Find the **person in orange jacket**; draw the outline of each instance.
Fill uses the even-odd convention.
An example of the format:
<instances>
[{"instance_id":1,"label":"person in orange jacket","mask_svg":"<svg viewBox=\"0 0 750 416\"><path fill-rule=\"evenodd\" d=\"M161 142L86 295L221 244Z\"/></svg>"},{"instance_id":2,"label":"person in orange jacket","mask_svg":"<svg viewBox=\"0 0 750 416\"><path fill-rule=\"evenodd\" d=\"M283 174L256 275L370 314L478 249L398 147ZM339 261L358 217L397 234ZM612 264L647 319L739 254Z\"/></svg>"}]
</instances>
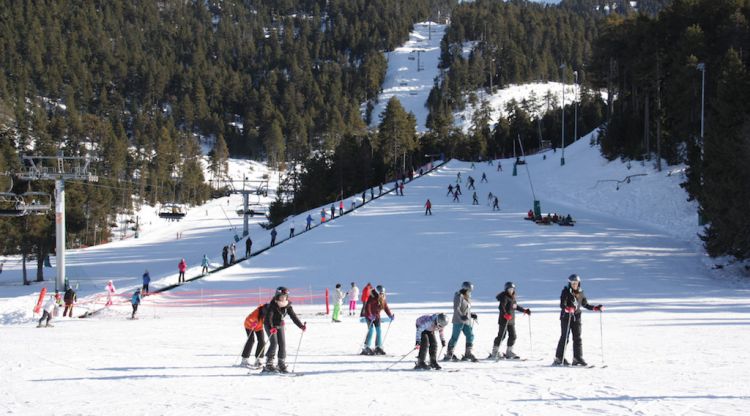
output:
<instances>
[{"instance_id":1,"label":"person in orange jacket","mask_svg":"<svg viewBox=\"0 0 750 416\"><path fill-rule=\"evenodd\" d=\"M246 318L244 322L244 326L247 337L242 353L242 359L241 366L250 367L250 363L248 360L256 338L258 343L256 349L254 367L259 368L262 364L261 357L265 347L264 330L264 310L265 305L260 305L251 312Z\"/></svg>"}]
</instances>

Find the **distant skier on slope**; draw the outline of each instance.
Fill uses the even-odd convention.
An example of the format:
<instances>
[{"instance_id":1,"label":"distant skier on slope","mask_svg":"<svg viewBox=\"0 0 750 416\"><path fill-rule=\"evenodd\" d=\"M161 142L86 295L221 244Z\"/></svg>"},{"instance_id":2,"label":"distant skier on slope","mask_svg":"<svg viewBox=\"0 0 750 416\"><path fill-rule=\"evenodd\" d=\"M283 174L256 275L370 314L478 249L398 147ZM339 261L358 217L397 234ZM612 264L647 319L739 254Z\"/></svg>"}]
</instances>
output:
<instances>
[{"instance_id":1,"label":"distant skier on slope","mask_svg":"<svg viewBox=\"0 0 750 416\"><path fill-rule=\"evenodd\" d=\"M311 225L313 221L311 214L308 214L307 218L306 219L306 226L305 231L307 231L311 229Z\"/></svg>"},{"instance_id":2,"label":"distant skier on slope","mask_svg":"<svg viewBox=\"0 0 750 416\"><path fill-rule=\"evenodd\" d=\"M462 195L462 193L461 189L460 184L458 184L454 187L454 191L459 195Z\"/></svg>"},{"instance_id":3,"label":"distant skier on slope","mask_svg":"<svg viewBox=\"0 0 750 416\"><path fill-rule=\"evenodd\" d=\"M223 267L227 267L229 265L228 261L229 247L226 245L225 245L222 250Z\"/></svg>"},{"instance_id":4,"label":"distant skier on slope","mask_svg":"<svg viewBox=\"0 0 750 416\"><path fill-rule=\"evenodd\" d=\"M251 365L248 360L256 339L257 339L257 345L255 353L255 360L254 367L258 367L262 366L261 357L265 345L264 332L264 309L266 305L260 305L251 312L244 320L244 327L246 335L246 340L241 355L242 357L241 366L250 367Z\"/></svg>"},{"instance_id":5,"label":"distant skier on slope","mask_svg":"<svg viewBox=\"0 0 750 416\"><path fill-rule=\"evenodd\" d=\"M113 304L112 297L115 293L116 289L115 288L112 280L109 280L106 285L105 289L107 298L105 305L107 307L111 306Z\"/></svg>"},{"instance_id":6,"label":"distant skier on slope","mask_svg":"<svg viewBox=\"0 0 750 416\"><path fill-rule=\"evenodd\" d=\"M140 304L142 299L141 295L141 291L140 289L136 289L131 298L131 302L132 310L131 319L136 319L135 316L136 313L139 305Z\"/></svg>"},{"instance_id":7,"label":"distant skier on slope","mask_svg":"<svg viewBox=\"0 0 750 416\"><path fill-rule=\"evenodd\" d=\"M419 350L418 361L414 369L422 369L427 370L431 369L439 370L442 368L437 361L437 343L435 335L435 330L439 331L440 339L443 348L446 344L444 333L444 329L448 322L447 317L444 313L429 315L423 315L416 320L416 344L415 348ZM428 366L425 361L426 355L429 348L430 363Z\"/></svg>"},{"instance_id":8,"label":"distant skier on slope","mask_svg":"<svg viewBox=\"0 0 750 416\"><path fill-rule=\"evenodd\" d=\"M446 196L450 195L453 195L453 186L454 185L450 184L448 186L448 191L446 195Z\"/></svg>"},{"instance_id":9,"label":"distant skier on slope","mask_svg":"<svg viewBox=\"0 0 750 416\"><path fill-rule=\"evenodd\" d=\"M208 274L209 270L209 260L206 254L204 254L201 260L201 274L204 275Z\"/></svg>"},{"instance_id":10,"label":"distant skier on slope","mask_svg":"<svg viewBox=\"0 0 750 416\"><path fill-rule=\"evenodd\" d=\"M299 320L292 307L292 303L289 300L289 292L287 288L283 287L278 287L273 298L266 306L264 321L264 327L269 336L269 346L266 356L266 364L263 370L265 372L272 372L289 373L285 363L286 355L286 347L284 318L288 315L297 326L304 332L307 326ZM274 367L274 361L276 354L278 348L278 367Z\"/></svg>"},{"instance_id":11,"label":"distant skier on slope","mask_svg":"<svg viewBox=\"0 0 750 416\"><path fill-rule=\"evenodd\" d=\"M494 198L493 206L492 207L493 211L498 210L498 211L500 210L499 205L499 199L496 195Z\"/></svg>"},{"instance_id":12,"label":"distant skier on slope","mask_svg":"<svg viewBox=\"0 0 750 416\"><path fill-rule=\"evenodd\" d=\"M479 205L479 203L476 191L473 193L472 199L473 197L472 205Z\"/></svg>"},{"instance_id":13,"label":"distant skier on slope","mask_svg":"<svg viewBox=\"0 0 750 416\"><path fill-rule=\"evenodd\" d=\"M460 196L458 189L456 189L453 194L453 202L459 202L460 204L459 194Z\"/></svg>"},{"instance_id":14,"label":"distant skier on slope","mask_svg":"<svg viewBox=\"0 0 750 416\"><path fill-rule=\"evenodd\" d=\"M484 173L483 171L482 176L480 180L480 184L482 182L488 183L488 181L485 171Z\"/></svg>"},{"instance_id":15,"label":"distant skier on slope","mask_svg":"<svg viewBox=\"0 0 750 416\"><path fill-rule=\"evenodd\" d=\"M183 283L185 280L185 274L187 267L186 261L183 257L180 262L178 264L178 273L179 271L178 279L178 283Z\"/></svg>"},{"instance_id":16,"label":"distant skier on slope","mask_svg":"<svg viewBox=\"0 0 750 416\"><path fill-rule=\"evenodd\" d=\"M432 205L430 200L428 198L427 200L424 206L425 206L425 215L432 215L431 208Z\"/></svg>"},{"instance_id":17,"label":"distant skier on slope","mask_svg":"<svg viewBox=\"0 0 750 416\"><path fill-rule=\"evenodd\" d=\"M448 349L443 360L446 361L452 360L457 361L458 359L454 354L454 349L462 332L466 336L466 347L463 361L469 360L476 362L477 360L472 351L474 337L473 330L473 321L477 319L477 315L471 312L471 294L473 290L473 286L470 281L463 282L460 290L455 292L453 301L454 311L452 321L453 326L451 339L448 344Z\"/></svg>"},{"instance_id":18,"label":"distant skier on slope","mask_svg":"<svg viewBox=\"0 0 750 416\"><path fill-rule=\"evenodd\" d=\"M349 316L355 315L356 311L357 300L359 295L359 289L355 282L351 282L351 287L348 292L349 300Z\"/></svg>"},{"instance_id":19,"label":"distant skier on slope","mask_svg":"<svg viewBox=\"0 0 750 416\"><path fill-rule=\"evenodd\" d=\"M573 360L572 365L577 365L586 366L587 364L582 355L581 322L581 307L595 311L603 311L603 306L601 304L594 306L589 303L581 286L581 278L576 274L571 274L568 279L568 285L562 289L560 300L560 309L561 335L559 339L554 362L554 365L569 365L564 356L565 348L571 332L573 336Z\"/></svg>"},{"instance_id":20,"label":"distant skier on slope","mask_svg":"<svg viewBox=\"0 0 750 416\"><path fill-rule=\"evenodd\" d=\"M249 234L246 240L246 250L245 257L248 258L250 257L252 252L252 248L253 242Z\"/></svg>"},{"instance_id":21,"label":"distant skier on slope","mask_svg":"<svg viewBox=\"0 0 750 416\"><path fill-rule=\"evenodd\" d=\"M142 276L142 292L144 296L149 292L149 287L151 279L150 275L147 268Z\"/></svg>"},{"instance_id":22,"label":"distant skier on slope","mask_svg":"<svg viewBox=\"0 0 750 416\"><path fill-rule=\"evenodd\" d=\"M385 311L389 318L392 320L396 317L390 310L387 303L385 290L383 286L378 285L375 289L371 290L369 298L365 306L363 315L368 323L368 330L364 347L360 355L384 355L387 353L382 349L381 326L381 320L380 315L381 311ZM376 335L375 350L371 349L372 337L374 331Z\"/></svg>"},{"instance_id":23,"label":"distant skier on slope","mask_svg":"<svg viewBox=\"0 0 750 416\"><path fill-rule=\"evenodd\" d=\"M468 184L467 189L473 190L477 189L475 187L475 181L473 177L469 176L468 177Z\"/></svg>"},{"instance_id":24,"label":"distant skier on slope","mask_svg":"<svg viewBox=\"0 0 750 416\"><path fill-rule=\"evenodd\" d=\"M515 310L530 316L531 310L522 307L516 303L516 285L512 282L505 282L504 291L498 294L496 298L499 302L498 308L499 312L498 324L499 328L497 337L494 339L492 351L488 358L493 359L505 358L508 359L518 359L519 357L512 351L517 337L515 327ZM500 355L498 350L507 332L508 337L507 348L504 355Z\"/></svg>"},{"instance_id":25,"label":"distant skier on slope","mask_svg":"<svg viewBox=\"0 0 750 416\"><path fill-rule=\"evenodd\" d=\"M276 231L275 227L273 227L270 234L271 236L271 240L270 245L271 247L275 246L276 242L277 231Z\"/></svg>"}]
</instances>

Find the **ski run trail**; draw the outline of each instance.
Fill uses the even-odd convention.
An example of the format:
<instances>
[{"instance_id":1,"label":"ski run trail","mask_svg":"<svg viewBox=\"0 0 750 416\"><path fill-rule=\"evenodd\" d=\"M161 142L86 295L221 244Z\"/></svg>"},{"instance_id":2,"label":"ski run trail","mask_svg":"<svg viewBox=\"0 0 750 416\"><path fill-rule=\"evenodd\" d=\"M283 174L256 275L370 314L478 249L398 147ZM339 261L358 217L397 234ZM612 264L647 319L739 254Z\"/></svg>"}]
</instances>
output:
<instances>
[{"instance_id":1,"label":"ski run trail","mask_svg":"<svg viewBox=\"0 0 750 416\"><path fill-rule=\"evenodd\" d=\"M8 258L0 282L0 412L9 415L140 415L231 414L326 415L339 414L404 415L425 414L458 415L746 415L750 406L750 303L747 283L727 271L712 270L697 238L696 210L680 187L681 173L657 172L649 165L606 162L590 142L595 132L565 149L566 166L559 166L560 152L529 156L513 177L512 160L502 160L502 173L494 165L454 161L405 185L405 196L387 194L342 217L311 230L239 264L158 295L146 297L133 321L128 300L146 267L151 272L153 289L175 283L178 259L185 257L189 264L188 279L198 274L201 255L208 254L215 268L220 262L220 251L241 229L241 220L235 213L240 197L221 198L192 209L182 222L167 222L144 210L143 235L69 253L69 279L79 284L80 312L101 308L104 283L112 278L121 295L112 307L85 319L55 317L52 328L37 328L31 311L41 288L54 289L54 270L46 269L47 282L21 287L18 265ZM452 297L465 279L474 283L473 309L478 315L473 349L478 358L487 357L497 332L497 295L507 280L516 282L519 304L532 310L531 317L518 314L516 353L529 360L443 363L444 371L413 371L415 353L386 370L414 347L416 318L426 313L452 313ZM256 370L236 367L245 339L243 319L279 285L289 286L296 311L309 328L304 334L287 318L287 363L304 377L259 376ZM387 356L359 356L367 326L343 309L342 323L332 323L320 294L340 282L346 291L351 281L384 285L396 320L383 326ZM583 353L593 368L551 367L560 328L558 298L569 274L579 274L590 303L606 305L603 313L583 311ZM530 180L543 212L570 213L577 221L576 227L541 226L523 219L533 202ZM251 230L255 250L268 246L270 237L254 218ZM463 178L460 203L445 195L459 172ZM479 204L474 206L465 179L475 177ZM486 202L489 191L500 197L500 212L493 212ZM289 235L289 221L277 227L280 241ZM306 213L295 218L297 232L304 229ZM600 182L638 174L628 183ZM345 207L362 202L358 194L345 199ZM466 338L460 337L455 354L462 356ZM433 216L423 215L427 198L432 202ZM244 254L244 240L238 241L238 253ZM310 211L318 225L319 209ZM479 183L484 171L489 183Z\"/></svg>"}]
</instances>

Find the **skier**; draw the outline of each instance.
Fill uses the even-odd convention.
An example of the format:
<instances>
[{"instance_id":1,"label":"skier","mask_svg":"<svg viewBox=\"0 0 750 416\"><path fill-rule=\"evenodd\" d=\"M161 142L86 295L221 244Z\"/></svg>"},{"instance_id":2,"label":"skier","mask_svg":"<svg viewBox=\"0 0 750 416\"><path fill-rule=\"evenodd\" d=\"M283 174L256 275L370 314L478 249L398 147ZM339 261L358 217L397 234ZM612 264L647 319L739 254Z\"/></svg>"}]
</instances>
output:
<instances>
[{"instance_id":1,"label":"skier","mask_svg":"<svg viewBox=\"0 0 750 416\"><path fill-rule=\"evenodd\" d=\"M483 171L482 176L480 180L480 184L482 182L488 183L488 181L485 171L484 173Z\"/></svg>"},{"instance_id":2,"label":"skier","mask_svg":"<svg viewBox=\"0 0 750 416\"><path fill-rule=\"evenodd\" d=\"M476 191L473 193L472 199L473 197L472 205L479 205L478 199Z\"/></svg>"},{"instance_id":3,"label":"skier","mask_svg":"<svg viewBox=\"0 0 750 416\"><path fill-rule=\"evenodd\" d=\"M458 171L456 180L457 184L461 182L461 172L459 172Z\"/></svg>"},{"instance_id":4,"label":"skier","mask_svg":"<svg viewBox=\"0 0 750 416\"><path fill-rule=\"evenodd\" d=\"M179 273L178 278L178 283L183 283L185 280L185 273L187 266L186 262L184 258L182 258L180 262L178 264L178 269Z\"/></svg>"},{"instance_id":5,"label":"skier","mask_svg":"<svg viewBox=\"0 0 750 416\"><path fill-rule=\"evenodd\" d=\"M372 287L371 283L368 282L362 291L361 302L362 302L362 306L360 316L364 316L365 307L367 302L369 298Z\"/></svg>"},{"instance_id":6,"label":"skier","mask_svg":"<svg viewBox=\"0 0 750 416\"><path fill-rule=\"evenodd\" d=\"M425 211L425 215L432 215L431 208L432 205L429 199L426 200L425 206L426 210Z\"/></svg>"},{"instance_id":7,"label":"skier","mask_svg":"<svg viewBox=\"0 0 750 416\"><path fill-rule=\"evenodd\" d=\"M291 219L290 227L290 231L289 238L293 238L295 233L295 223L294 219Z\"/></svg>"},{"instance_id":8,"label":"skier","mask_svg":"<svg viewBox=\"0 0 750 416\"><path fill-rule=\"evenodd\" d=\"M451 184L450 183L448 187L448 191L446 195L446 196L454 194L453 193L453 185Z\"/></svg>"},{"instance_id":9,"label":"skier","mask_svg":"<svg viewBox=\"0 0 750 416\"><path fill-rule=\"evenodd\" d=\"M477 315L471 312L471 293L474 289L470 281L463 282L460 290L455 292L453 301L454 309L452 320L453 325L451 338L448 344L448 349L443 360L446 361L452 360L457 362L458 358L453 353L456 344L461 333L465 334L466 340L466 347L463 361L469 360L476 362L477 360L472 351L474 335L473 332L473 320L477 319Z\"/></svg>"},{"instance_id":10,"label":"skier","mask_svg":"<svg viewBox=\"0 0 750 416\"><path fill-rule=\"evenodd\" d=\"M492 351L488 358L493 359L505 358L508 359L516 359L521 358L513 352L513 346L516 340L515 319L515 311L521 312L527 315L531 313L530 309L522 307L516 303L516 285L512 282L505 282L504 291L498 294L496 298L499 302L498 309L500 310L498 321L499 328L497 337L494 339ZM498 350L507 332L508 337L507 348L505 354L501 356Z\"/></svg>"},{"instance_id":11,"label":"skier","mask_svg":"<svg viewBox=\"0 0 750 416\"><path fill-rule=\"evenodd\" d=\"M363 191L361 198L362 198L362 205L364 205L366 201L366 191Z\"/></svg>"},{"instance_id":12,"label":"skier","mask_svg":"<svg viewBox=\"0 0 750 416\"><path fill-rule=\"evenodd\" d=\"M459 191L456 189L453 194L453 202L458 202L460 203L459 195Z\"/></svg>"},{"instance_id":13,"label":"skier","mask_svg":"<svg viewBox=\"0 0 750 416\"><path fill-rule=\"evenodd\" d=\"M131 318L132 319L136 319L135 316L137 310L142 298L141 297L141 291L140 289L136 289L131 298L132 311Z\"/></svg>"},{"instance_id":14,"label":"skier","mask_svg":"<svg viewBox=\"0 0 750 416\"><path fill-rule=\"evenodd\" d=\"M307 231L311 229L311 223L313 222L313 218L312 217L309 213L306 219L306 226L305 231Z\"/></svg>"},{"instance_id":15,"label":"skier","mask_svg":"<svg viewBox=\"0 0 750 416\"><path fill-rule=\"evenodd\" d=\"M385 290L382 285L378 285L376 288L371 290L369 298L365 306L363 315L368 323L368 330L364 347L360 355L384 355L386 354L382 347L381 328L381 322L380 313L384 310L390 319L394 320L395 316L390 310L387 304ZM370 348L373 332L376 332L375 349Z\"/></svg>"},{"instance_id":16,"label":"skier","mask_svg":"<svg viewBox=\"0 0 750 416\"><path fill-rule=\"evenodd\" d=\"M209 270L209 260L206 254L204 254L202 259L201 262L201 274L204 275L208 274Z\"/></svg>"},{"instance_id":17,"label":"skier","mask_svg":"<svg viewBox=\"0 0 750 416\"><path fill-rule=\"evenodd\" d=\"M67 315L72 318L73 306L77 299L77 295L75 291L71 286L64 292L64 301L65 305L63 315L64 318Z\"/></svg>"},{"instance_id":18,"label":"skier","mask_svg":"<svg viewBox=\"0 0 750 416\"><path fill-rule=\"evenodd\" d=\"M38 322L37 328L43 327L42 322L46 320L46 322L44 326L49 327L54 327L50 324L50 320L52 319L57 303L54 295L50 295L50 296L46 303L44 304L42 316Z\"/></svg>"},{"instance_id":19,"label":"skier","mask_svg":"<svg viewBox=\"0 0 750 416\"><path fill-rule=\"evenodd\" d=\"M232 242L229 249L230 259L230 264L234 264L236 261L236 245L233 241L233 244Z\"/></svg>"},{"instance_id":20,"label":"skier","mask_svg":"<svg viewBox=\"0 0 750 416\"><path fill-rule=\"evenodd\" d=\"M416 343L415 348L419 350L418 361L414 369L420 369L427 370L431 369L439 370L442 368L437 361L437 342L435 336L435 330L439 330L440 340L443 347L446 343L444 335L444 329L448 322L447 317L444 313L430 315L423 315L416 320ZM429 348L430 362L429 366L425 361L425 358Z\"/></svg>"},{"instance_id":21,"label":"skier","mask_svg":"<svg viewBox=\"0 0 750 416\"><path fill-rule=\"evenodd\" d=\"M273 298L267 305L265 309L264 327L269 336L269 347L266 354L266 364L263 370L265 372L272 372L289 373L285 363L286 355L286 350L284 318L288 315L297 326L304 332L307 326L299 320L292 307L292 303L289 300L288 289L284 287L278 287ZM273 364L277 349L278 347L278 368Z\"/></svg>"},{"instance_id":22,"label":"skier","mask_svg":"<svg viewBox=\"0 0 750 416\"><path fill-rule=\"evenodd\" d=\"M342 199L339 204L339 214L340 216L344 215L344 204Z\"/></svg>"},{"instance_id":23,"label":"skier","mask_svg":"<svg viewBox=\"0 0 750 416\"><path fill-rule=\"evenodd\" d=\"M488 200L487 204L488 206L492 203L494 196L491 191L488 193L487 202Z\"/></svg>"},{"instance_id":24,"label":"skier","mask_svg":"<svg viewBox=\"0 0 750 416\"><path fill-rule=\"evenodd\" d=\"M371 187L370 190L370 195L372 201L374 198L374 187Z\"/></svg>"},{"instance_id":25,"label":"skier","mask_svg":"<svg viewBox=\"0 0 750 416\"><path fill-rule=\"evenodd\" d=\"M502 165L500 160L498 161L497 170L498 172L502 172Z\"/></svg>"},{"instance_id":26,"label":"skier","mask_svg":"<svg viewBox=\"0 0 750 416\"><path fill-rule=\"evenodd\" d=\"M402 181L399 186L400 194L400 196L404 196L404 182Z\"/></svg>"},{"instance_id":27,"label":"skier","mask_svg":"<svg viewBox=\"0 0 750 416\"><path fill-rule=\"evenodd\" d=\"M250 365L248 360L256 338L257 340L257 345L255 355L256 361L255 359L254 367L258 367L262 366L261 357L265 344L263 327L264 329L264 309L266 305L258 305L246 318L244 322L244 327L246 334L246 341L241 355L242 357L241 366L249 367Z\"/></svg>"},{"instance_id":28,"label":"skier","mask_svg":"<svg viewBox=\"0 0 750 416\"><path fill-rule=\"evenodd\" d=\"M332 203L330 208L331 214L330 218L331 218L332 221L335 217L335 207L333 203Z\"/></svg>"},{"instance_id":29,"label":"skier","mask_svg":"<svg viewBox=\"0 0 750 416\"><path fill-rule=\"evenodd\" d=\"M149 287L151 279L150 276L149 272L146 268L143 275L142 276L142 292L145 296L149 291Z\"/></svg>"},{"instance_id":30,"label":"skier","mask_svg":"<svg viewBox=\"0 0 750 416\"><path fill-rule=\"evenodd\" d=\"M253 242L249 234L246 240L246 250L245 257L248 258L251 256L252 250L251 251Z\"/></svg>"},{"instance_id":31,"label":"skier","mask_svg":"<svg viewBox=\"0 0 750 416\"><path fill-rule=\"evenodd\" d=\"M601 304L594 306L589 303L581 287L581 278L576 274L571 274L568 279L568 285L562 289L560 300L560 308L561 334L557 347L554 365L570 365L564 357L565 348L570 334L572 331L573 339L573 360L572 365L586 366L587 364L582 356L581 321L581 307L595 311L602 311L603 307Z\"/></svg>"},{"instance_id":32,"label":"skier","mask_svg":"<svg viewBox=\"0 0 750 416\"><path fill-rule=\"evenodd\" d=\"M227 267L229 265L228 260L228 254L229 250L228 246L225 245L222 250L223 267Z\"/></svg>"},{"instance_id":33,"label":"skier","mask_svg":"<svg viewBox=\"0 0 750 416\"><path fill-rule=\"evenodd\" d=\"M454 187L454 191L458 193L458 195L462 195L462 193L461 189L460 184L458 184Z\"/></svg>"},{"instance_id":34,"label":"skier","mask_svg":"<svg viewBox=\"0 0 750 416\"><path fill-rule=\"evenodd\" d=\"M112 305L112 295L114 295L116 290L115 288L112 280L109 280L106 286L105 291L106 289L107 300L105 306L108 307Z\"/></svg>"},{"instance_id":35,"label":"skier","mask_svg":"<svg viewBox=\"0 0 750 416\"><path fill-rule=\"evenodd\" d=\"M274 226L270 234L271 236L271 240L270 244L272 248L275 244L277 233L277 232Z\"/></svg>"},{"instance_id":36,"label":"skier","mask_svg":"<svg viewBox=\"0 0 750 416\"><path fill-rule=\"evenodd\" d=\"M337 282L335 289L333 293L332 304L333 302L334 308L332 318L332 322L337 323L341 322L339 318L340 311L343 299L345 296L341 288L341 284Z\"/></svg>"},{"instance_id":37,"label":"skier","mask_svg":"<svg viewBox=\"0 0 750 416\"><path fill-rule=\"evenodd\" d=\"M349 300L349 315L351 316L355 314L356 309L357 299L359 295L359 288L357 287L355 282L351 282L351 287L348 292Z\"/></svg>"},{"instance_id":38,"label":"skier","mask_svg":"<svg viewBox=\"0 0 750 416\"><path fill-rule=\"evenodd\" d=\"M474 184L475 182L474 178L470 176L468 178L468 185L467 189L476 189Z\"/></svg>"},{"instance_id":39,"label":"skier","mask_svg":"<svg viewBox=\"0 0 750 416\"><path fill-rule=\"evenodd\" d=\"M326 213L325 208L321 208L320 214L321 220L321 224L326 222Z\"/></svg>"},{"instance_id":40,"label":"skier","mask_svg":"<svg viewBox=\"0 0 750 416\"><path fill-rule=\"evenodd\" d=\"M382 195L383 189L383 185L382 181L379 185L379 196Z\"/></svg>"}]
</instances>

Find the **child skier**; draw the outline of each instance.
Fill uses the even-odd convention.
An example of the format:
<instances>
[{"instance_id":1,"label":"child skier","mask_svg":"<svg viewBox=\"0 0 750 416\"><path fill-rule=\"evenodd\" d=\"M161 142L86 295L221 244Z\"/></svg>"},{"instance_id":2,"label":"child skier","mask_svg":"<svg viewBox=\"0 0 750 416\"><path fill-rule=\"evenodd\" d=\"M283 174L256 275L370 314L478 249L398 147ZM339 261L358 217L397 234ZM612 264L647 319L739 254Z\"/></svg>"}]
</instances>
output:
<instances>
[{"instance_id":1,"label":"child skier","mask_svg":"<svg viewBox=\"0 0 750 416\"><path fill-rule=\"evenodd\" d=\"M136 319L135 316L136 313L139 305L141 301L141 290L137 288L131 298L132 311L131 318L132 319Z\"/></svg>"},{"instance_id":2,"label":"child skier","mask_svg":"<svg viewBox=\"0 0 750 416\"><path fill-rule=\"evenodd\" d=\"M54 327L50 324L50 320L52 319L57 303L54 295L50 295L50 296L46 303L44 304L42 316L38 322L37 328L43 327L42 322L46 320L46 322L44 326L49 327Z\"/></svg>"},{"instance_id":3,"label":"child skier","mask_svg":"<svg viewBox=\"0 0 750 416\"><path fill-rule=\"evenodd\" d=\"M266 305L258 305L246 318L244 322L244 327L246 334L246 341L242 353L242 360L240 364L242 366L249 367L250 365L248 360L256 338L258 343L256 349L254 367L259 367L262 365L261 358L265 346L264 333L264 309Z\"/></svg>"},{"instance_id":4,"label":"child skier","mask_svg":"<svg viewBox=\"0 0 750 416\"><path fill-rule=\"evenodd\" d=\"M64 295L65 309L64 307L63 318L67 315L72 318L73 306L77 300L77 296L75 291L71 286L65 291Z\"/></svg>"},{"instance_id":5,"label":"child skier","mask_svg":"<svg viewBox=\"0 0 750 416\"><path fill-rule=\"evenodd\" d=\"M415 348L419 350L418 361L414 369L422 369L427 370L431 369L439 370L442 368L437 361L437 344L435 336L435 330L439 331L441 345L444 347L446 343L444 336L444 329L448 322L446 314L440 313L441 314L426 315L419 317L416 321L416 344ZM430 356L430 363L428 366L425 360L428 348Z\"/></svg>"},{"instance_id":6,"label":"child skier","mask_svg":"<svg viewBox=\"0 0 750 416\"><path fill-rule=\"evenodd\" d=\"M453 325L451 338L448 344L448 349L442 361L450 361L448 360L459 361L453 352L461 332L466 336L466 348L462 361L470 360L475 363L477 360L472 351L474 335L473 332L473 320L477 319L477 315L471 312L471 293L473 289L471 282L465 281L459 291L455 292L453 301L454 309L452 320Z\"/></svg>"},{"instance_id":7,"label":"child skier","mask_svg":"<svg viewBox=\"0 0 750 416\"><path fill-rule=\"evenodd\" d=\"M108 307L112 305L112 295L114 295L116 291L112 280L109 280L106 286L105 291L106 289L107 300L105 306Z\"/></svg>"},{"instance_id":8,"label":"child skier","mask_svg":"<svg viewBox=\"0 0 750 416\"><path fill-rule=\"evenodd\" d=\"M185 280L185 272L187 268L186 260L183 257L180 262L178 264L178 269L179 273L178 278L178 283L183 283Z\"/></svg>"},{"instance_id":9,"label":"child skier","mask_svg":"<svg viewBox=\"0 0 750 416\"><path fill-rule=\"evenodd\" d=\"M341 288L341 284L337 283L334 291L332 300L334 307L332 318L332 322L337 323L341 322L339 318L340 311L343 299L345 296Z\"/></svg>"},{"instance_id":10,"label":"child skier","mask_svg":"<svg viewBox=\"0 0 750 416\"><path fill-rule=\"evenodd\" d=\"M266 356L266 364L263 370L265 372L272 372L289 373L285 363L286 355L286 348L284 322L284 318L288 315L297 326L304 332L307 326L299 320L292 307L288 294L288 289L284 287L279 287L276 291L273 300L266 305L265 310L264 327L269 336L269 346ZM278 350L278 368L273 364L277 348Z\"/></svg>"},{"instance_id":11,"label":"child skier","mask_svg":"<svg viewBox=\"0 0 750 416\"><path fill-rule=\"evenodd\" d=\"M595 306L589 304L587 299L581 287L581 279L577 274L571 274L568 279L568 285L563 288L560 299L560 304L561 312L560 316L561 326L561 334L557 347L554 365L569 365L568 361L564 359L564 354L571 331L573 335L573 360L572 365L577 365L586 366L587 364L582 356L581 321L581 307L595 311L602 311L604 307L600 304Z\"/></svg>"},{"instance_id":12,"label":"child skier","mask_svg":"<svg viewBox=\"0 0 750 416\"><path fill-rule=\"evenodd\" d=\"M432 205L430 200L428 198L427 200L424 206L425 206L425 215L432 215L431 208Z\"/></svg>"},{"instance_id":13,"label":"child skier","mask_svg":"<svg viewBox=\"0 0 750 416\"><path fill-rule=\"evenodd\" d=\"M384 355L386 354L382 347L381 330L381 321L380 314L383 309L392 321L396 316L390 310L387 304L385 290L383 286L379 285L370 291L370 295L364 308L363 316L368 324L368 330L364 347L360 355ZM375 350L371 349L372 337L374 331L376 333Z\"/></svg>"},{"instance_id":14,"label":"child skier","mask_svg":"<svg viewBox=\"0 0 750 416\"><path fill-rule=\"evenodd\" d=\"M513 351L513 346L516 340L515 319L515 311L521 312L527 315L531 313L530 309L524 308L516 303L516 285L512 282L505 282L504 291L498 294L496 298L499 302L498 308L500 313L499 314L498 322L499 328L497 337L494 339L492 351L488 358L497 360L501 358L512 359L520 359ZM501 356L498 350L507 332L508 336L507 348L505 354Z\"/></svg>"},{"instance_id":15,"label":"child skier","mask_svg":"<svg viewBox=\"0 0 750 416\"><path fill-rule=\"evenodd\" d=\"M307 231L311 229L311 225L313 221L311 214L308 214L307 218L306 219L306 226L305 231Z\"/></svg>"},{"instance_id":16,"label":"child skier","mask_svg":"<svg viewBox=\"0 0 750 416\"><path fill-rule=\"evenodd\" d=\"M203 275L208 274L209 268L209 260L206 254L204 254L202 259L201 262L201 274Z\"/></svg>"},{"instance_id":17,"label":"child skier","mask_svg":"<svg viewBox=\"0 0 750 416\"><path fill-rule=\"evenodd\" d=\"M351 282L351 287L348 293L349 299L349 316L355 315L357 301L359 294L359 288L357 287L355 282Z\"/></svg>"}]
</instances>

